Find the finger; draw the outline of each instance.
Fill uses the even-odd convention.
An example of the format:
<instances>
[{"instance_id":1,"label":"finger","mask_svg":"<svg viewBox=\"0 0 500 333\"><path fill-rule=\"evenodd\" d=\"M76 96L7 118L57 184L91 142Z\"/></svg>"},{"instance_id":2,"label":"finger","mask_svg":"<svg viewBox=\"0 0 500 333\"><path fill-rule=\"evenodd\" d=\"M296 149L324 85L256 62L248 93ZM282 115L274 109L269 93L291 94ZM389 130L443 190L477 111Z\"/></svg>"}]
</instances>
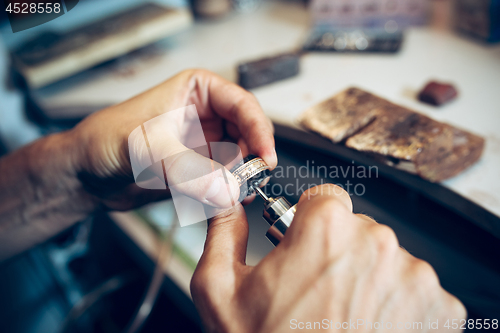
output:
<instances>
[{"instance_id":1,"label":"finger","mask_svg":"<svg viewBox=\"0 0 500 333\"><path fill-rule=\"evenodd\" d=\"M339 187L331 184L325 184L308 189L302 194L297 205L297 210L292 224L287 234L297 232L301 239L301 233L305 238L312 237L328 238L332 235L328 235L332 229L341 229L349 227L345 225L347 220L351 222L355 220L352 211L352 203L348 194Z\"/></svg>"},{"instance_id":2,"label":"finger","mask_svg":"<svg viewBox=\"0 0 500 333\"><path fill-rule=\"evenodd\" d=\"M187 150L183 152L170 157L164 160L164 171L171 191L177 191L201 202L219 208L228 208L234 205L238 200L240 190L237 182L233 175L222 165L208 158L196 153L191 150ZM176 192L173 192L174 197Z\"/></svg>"},{"instance_id":3,"label":"finger","mask_svg":"<svg viewBox=\"0 0 500 333\"><path fill-rule=\"evenodd\" d=\"M106 207L111 210L127 211L144 205L149 203L156 202L168 199L171 197L170 191L149 189L145 190L134 183L127 186L118 192L115 192L111 195L104 195L101 200Z\"/></svg>"},{"instance_id":4,"label":"finger","mask_svg":"<svg viewBox=\"0 0 500 333\"><path fill-rule=\"evenodd\" d=\"M228 298L233 296L236 286L236 281L242 272L249 268L245 263L248 235L248 225L245 213L241 205L237 204L236 206L213 218L209 222L204 250L192 278L190 287L194 302L202 314L207 312L211 317L213 311L217 312L217 305L219 301L228 302Z\"/></svg>"},{"instance_id":5,"label":"finger","mask_svg":"<svg viewBox=\"0 0 500 333\"><path fill-rule=\"evenodd\" d=\"M224 139L224 127L223 120L218 117L211 119L204 119L201 123L202 128L203 132L206 142L215 142L220 141Z\"/></svg>"},{"instance_id":6,"label":"finger","mask_svg":"<svg viewBox=\"0 0 500 333\"><path fill-rule=\"evenodd\" d=\"M277 164L277 158L274 141L272 124L265 115L257 100L252 94L235 84L209 72L201 71L197 71L194 77L198 82L198 86L208 86L209 103L216 113L223 118L232 122L236 125L247 145L251 153L261 157L271 168L275 168Z\"/></svg>"},{"instance_id":7,"label":"finger","mask_svg":"<svg viewBox=\"0 0 500 333\"><path fill-rule=\"evenodd\" d=\"M221 214L211 219L208 226L207 237L202 257L198 266L214 266L223 270L233 270L235 265L245 265L248 236L248 225L245 212L242 205L238 204Z\"/></svg>"},{"instance_id":8,"label":"finger","mask_svg":"<svg viewBox=\"0 0 500 333\"><path fill-rule=\"evenodd\" d=\"M197 149L198 153L184 146L173 133L177 130L174 121L167 121L161 117L170 117L169 112L167 114L157 117L155 122L149 125L147 131L139 127L131 133L128 140L130 160L136 181L140 172L150 168L159 179L167 182L173 197L178 193L183 194L208 205L224 208L231 207L239 198L239 186L233 175L223 166L208 158L209 154L208 146Z\"/></svg>"},{"instance_id":9,"label":"finger","mask_svg":"<svg viewBox=\"0 0 500 333\"><path fill-rule=\"evenodd\" d=\"M238 141L238 145L240 148L242 156L245 157L249 155L249 150L247 145L245 141L241 139L239 140Z\"/></svg>"},{"instance_id":10,"label":"finger","mask_svg":"<svg viewBox=\"0 0 500 333\"><path fill-rule=\"evenodd\" d=\"M228 136L234 140L237 140L241 138L241 134L238 128L234 123L230 122L226 122L226 132Z\"/></svg>"},{"instance_id":11,"label":"finger","mask_svg":"<svg viewBox=\"0 0 500 333\"><path fill-rule=\"evenodd\" d=\"M255 191L254 193L253 193L246 197L241 202L242 205L245 206L251 203L255 199L256 195Z\"/></svg>"},{"instance_id":12,"label":"finger","mask_svg":"<svg viewBox=\"0 0 500 333\"><path fill-rule=\"evenodd\" d=\"M370 223L374 223L378 224L378 222L372 218L364 214L355 214L355 215L363 220L364 220Z\"/></svg>"},{"instance_id":13,"label":"finger","mask_svg":"<svg viewBox=\"0 0 500 333\"><path fill-rule=\"evenodd\" d=\"M367 222L368 223L372 225L374 224L378 225L379 224L376 220L371 217L364 214L354 214L362 220ZM401 245L399 245L400 249L404 252L409 254L409 252Z\"/></svg>"},{"instance_id":14,"label":"finger","mask_svg":"<svg viewBox=\"0 0 500 333\"><path fill-rule=\"evenodd\" d=\"M352 212L353 208L351 199L349 195L345 190L338 186L331 184L323 184L325 185L316 186L309 189L304 192L299 199L299 203L303 202L307 200L311 200L312 198L317 197L326 196L335 198L339 200L343 204Z\"/></svg>"},{"instance_id":15,"label":"finger","mask_svg":"<svg viewBox=\"0 0 500 333\"><path fill-rule=\"evenodd\" d=\"M291 247L300 251L307 249L307 253L325 254L325 255L340 251L348 247L352 239L354 239L360 226L360 222L352 213L352 205L349 195L339 187L330 184L326 184L310 189L303 193L297 205L297 210L291 227L288 229L284 239L285 247Z\"/></svg>"},{"instance_id":16,"label":"finger","mask_svg":"<svg viewBox=\"0 0 500 333\"><path fill-rule=\"evenodd\" d=\"M376 220L371 217L364 214L354 214L362 220L367 222L368 223L373 225L374 224L379 224ZM400 248L403 252L408 253L410 253L401 245L399 245Z\"/></svg>"}]
</instances>

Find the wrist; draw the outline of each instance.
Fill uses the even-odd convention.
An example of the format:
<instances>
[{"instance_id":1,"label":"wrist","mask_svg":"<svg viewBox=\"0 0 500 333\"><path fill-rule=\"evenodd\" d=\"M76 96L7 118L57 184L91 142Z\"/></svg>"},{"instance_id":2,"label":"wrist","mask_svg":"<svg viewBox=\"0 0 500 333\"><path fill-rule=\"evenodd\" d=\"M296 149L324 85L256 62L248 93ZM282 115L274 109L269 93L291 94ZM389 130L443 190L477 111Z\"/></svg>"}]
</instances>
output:
<instances>
[{"instance_id":1,"label":"wrist","mask_svg":"<svg viewBox=\"0 0 500 333\"><path fill-rule=\"evenodd\" d=\"M32 180L35 199L41 200L41 204L55 205L57 201L64 202L64 207L52 207L63 214L67 214L67 219L76 221L83 218L92 213L98 208L98 202L90 195L85 190L83 185L78 176L79 168L81 167L83 156L81 147L73 130L63 132L54 134L48 136L28 147L26 154L26 158L28 162L28 171Z\"/></svg>"},{"instance_id":2,"label":"wrist","mask_svg":"<svg viewBox=\"0 0 500 333\"><path fill-rule=\"evenodd\" d=\"M46 240L71 226L75 223L84 219L99 207L94 199L84 191L83 187L77 176L77 161L75 151L78 145L70 131L45 137L4 157L0 161L0 189L0 231L0 260L10 257Z\"/></svg>"},{"instance_id":3,"label":"wrist","mask_svg":"<svg viewBox=\"0 0 500 333\"><path fill-rule=\"evenodd\" d=\"M67 142L72 142L68 154L70 161L71 179L76 178L79 182L82 195L92 206L93 211L97 209L112 210L128 210L136 207L147 198L138 194L137 189L130 185L134 184L134 179L129 161L126 136L128 130L123 127L113 127L113 124L104 125L109 117L101 119L94 118L100 114L94 114L82 122L72 130L64 133L68 138Z\"/></svg>"}]
</instances>

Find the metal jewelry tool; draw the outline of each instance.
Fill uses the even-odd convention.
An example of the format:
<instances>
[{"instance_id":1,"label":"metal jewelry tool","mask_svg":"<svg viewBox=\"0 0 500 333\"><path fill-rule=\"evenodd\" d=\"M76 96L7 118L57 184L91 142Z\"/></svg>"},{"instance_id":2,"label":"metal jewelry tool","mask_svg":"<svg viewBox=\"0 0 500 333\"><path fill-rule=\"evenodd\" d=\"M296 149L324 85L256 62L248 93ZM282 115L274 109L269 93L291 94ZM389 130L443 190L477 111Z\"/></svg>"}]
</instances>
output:
<instances>
[{"instance_id":1,"label":"metal jewelry tool","mask_svg":"<svg viewBox=\"0 0 500 333\"><path fill-rule=\"evenodd\" d=\"M276 246L283 238L286 231L292 222L296 211L296 205L291 205L284 197L270 198L258 187L254 190L264 199L265 210L264 208L263 217L271 226L266 233L266 237Z\"/></svg>"},{"instance_id":2,"label":"metal jewelry tool","mask_svg":"<svg viewBox=\"0 0 500 333\"><path fill-rule=\"evenodd\" d=\"M272 198L267 196L261 188L266 184L270 176L269 166L260 158L251 154L243 160L243 163L233 168L231 171L240 185L241 192L240 199L244 199L245 196L249 196L255 192L259 194L265 202L264 205L263 217L271 226L266 233L266 237L276 246L283 238L286 231L291 224L296 210L296 206L291 204L283 197Z\"/></svg>"}]
</instances>

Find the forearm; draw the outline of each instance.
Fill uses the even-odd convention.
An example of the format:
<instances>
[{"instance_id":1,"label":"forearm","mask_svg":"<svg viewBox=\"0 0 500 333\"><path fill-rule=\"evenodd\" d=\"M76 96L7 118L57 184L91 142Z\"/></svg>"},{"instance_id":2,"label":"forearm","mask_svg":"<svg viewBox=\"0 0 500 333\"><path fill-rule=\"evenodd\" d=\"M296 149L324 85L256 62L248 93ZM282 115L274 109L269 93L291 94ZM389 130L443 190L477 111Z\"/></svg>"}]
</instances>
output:
<instances>
[{"instance_id":1,"label":"forearm","mask_svg":"<svg viewBox=\"0 0 500 333\"><path fill-rule=\"evenodd\" d=\"M80 220L84 218L94 210L96 205L92 197L85 192L80 182L76 176L74 155L78 146L70 131L46 137L0 159L0 261L10 257L46 240Z\"/></svg>"}]
</instances>

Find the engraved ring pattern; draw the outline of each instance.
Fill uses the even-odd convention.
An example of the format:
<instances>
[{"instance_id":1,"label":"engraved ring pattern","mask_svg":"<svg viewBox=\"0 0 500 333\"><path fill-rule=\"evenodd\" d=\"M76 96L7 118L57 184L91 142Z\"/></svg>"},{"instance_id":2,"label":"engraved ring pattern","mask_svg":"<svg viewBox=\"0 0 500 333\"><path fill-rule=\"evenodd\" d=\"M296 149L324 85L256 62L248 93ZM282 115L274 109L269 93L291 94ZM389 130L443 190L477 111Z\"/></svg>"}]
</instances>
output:
<instances>
[{"instance_id":1,"label":"engraved ring pattern","mask_svg":"<svg viewBox=\"0 0 500 333\"><path fill-rule=\"evenodd\" d=\"M249 161L236 169L233 174L237 181L240 187L250 179L259 173L270 168L261 158L256 158Z\"/></svg>"}]
</instances>

